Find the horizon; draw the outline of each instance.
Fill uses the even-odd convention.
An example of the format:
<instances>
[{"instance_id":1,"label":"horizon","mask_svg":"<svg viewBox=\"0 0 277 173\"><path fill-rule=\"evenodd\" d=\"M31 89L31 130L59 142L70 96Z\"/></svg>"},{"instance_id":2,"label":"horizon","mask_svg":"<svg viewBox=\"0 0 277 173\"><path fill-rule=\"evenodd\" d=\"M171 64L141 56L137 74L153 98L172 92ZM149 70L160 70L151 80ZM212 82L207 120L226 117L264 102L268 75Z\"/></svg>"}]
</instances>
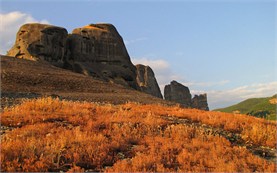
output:
<instances>
[{"instance_id":1,"label":"horizon","mask_svg":"<svg viewBox=\"0 0 277 173\"><path fill-rule=\"evenodd\" d=\"M75 28L84 26L93 23L110 23L114 25L123 39L131 60L135 64L141 64L148 65L153 69L162 93L164 86L174 80L189 87L192 95L196 94L207 93L208 103L211 110L232 105L249 98L264 97L270 97L277 93L276 66L276 1L271 0L265 1L256 0L251 2L246 0L217 2L218 1L153 1L149 2L141 1L130 2L124 1L83 1L79 3L72 1L43 1L39 2L29 1L10 1L2 0L0 6L0 12L2 23L0 28L1 40L0 54L4 54L14 44L16 33L21 25L32 22L45 23L66 28L69 33Z\"/></svg>"}]
</instances>

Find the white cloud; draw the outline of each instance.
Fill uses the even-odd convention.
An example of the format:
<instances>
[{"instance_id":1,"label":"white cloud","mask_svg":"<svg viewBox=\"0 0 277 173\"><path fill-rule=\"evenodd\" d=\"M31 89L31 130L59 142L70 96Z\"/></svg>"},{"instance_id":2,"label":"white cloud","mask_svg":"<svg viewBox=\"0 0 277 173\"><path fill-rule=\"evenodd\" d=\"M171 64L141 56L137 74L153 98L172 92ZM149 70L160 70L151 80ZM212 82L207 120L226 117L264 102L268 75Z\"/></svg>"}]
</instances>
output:
<instances>
[{"instance_id":1,"label":"white cloud","mask_svg":"<svg viewBox=\"0 0 277 173\"><path fill-rule=\"evenodd\" d=\"M269 97L277 93L277 82L271 82L267 83L259 83L248 85L237 87L232 89L219 91L217 90L205 91L208 95L208 103L211 109L220 108L232 105L242 101L249 98ZM192 91L195 93L199 93L199 91Z\"/></svg>"},{"instance_id":2,"label":"white cloud","mask_svg":"<svg viewBox=\"0 0 277 173\"><path fill-rule=\"evenodd\" d=\"M204 82L189 82L183 83L183 85L188 86L197 87L195 86L200 87L209 87L216 86L220 86L230 83L230 81L228 80L222 80L220 81Z\"/></svg>"},{"instance_id":3,"label":"white cloud","mask_svg":"<svg viewBox=\"0 0 277 173\"><path fill-rule=\"evenodd\" d=\"M1 24L0 27L0 34L1 38L0 43L0 54L6 54L7 50L11 48L14 43L17 31L19 30L20 26L21 26L26 23L43 23L47 24L50 23L46 20L40 20L42 21L36 20L32 15L17 11L13 11L15 12L4 13L0 13Z\"/></svg>"},{"instance_id":4,"label":"white cloud","mask_svg":"<svg viewBox=\"0 0 277 173\"><path fill-rule=\"evenodd\" d=\"M135 64L141 64L150 66L151 68L156 70L160 72L161 72L165 70L169 70L169 63L166 61L162 59L156 59L154 60L146 58L132 58L132 62Z\"/></svg>"}]
</instances>

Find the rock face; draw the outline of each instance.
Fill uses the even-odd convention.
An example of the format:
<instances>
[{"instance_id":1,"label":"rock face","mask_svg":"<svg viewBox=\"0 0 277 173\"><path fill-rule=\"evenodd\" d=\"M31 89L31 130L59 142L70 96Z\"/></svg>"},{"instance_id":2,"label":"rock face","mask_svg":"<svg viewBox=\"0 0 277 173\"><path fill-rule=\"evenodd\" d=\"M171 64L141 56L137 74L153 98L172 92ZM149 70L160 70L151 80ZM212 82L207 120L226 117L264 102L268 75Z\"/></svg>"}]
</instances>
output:
<instances>
[{"instance_id":1,"label":"rock face","mask_svg":"<svg viewBox=\"0 0 277 173\"><path fill-rule=\"evenodd\" d=\"M139 90L136 80L136 68L131 61L122 38L119 34L114 26L110 24L93 24L80 28L74 29L72 33L68 35L67 30L63 28L50 25L33 23L31 24L26 24L21 27L17 34L15 45L9 50L7 55L15 57L38 61L41 60L46 60L57 66L72 70L76 72L100 78L109 81L117 83L134 88Z\"/></svg>"},{"instance_id":2,"label":"rock face","mask_svg":"<svg viewBox=\"0 0 277 173\"><path fill-rule=\"evenodd\" d=\"M170 84L165 86L164 92L165 100L173 101L180 104L185 107L195 108L198 109L205 110L209 110L207 100L207 95L205 94L196 95L192 98L191 99L191 94L189 88L175 81L172 81Z\"/></svg>"},{"instance_id":3,"label":"rock face","mask_svg":"<svg viewBox=\"0 0 277 173\"><path fill-rule=\"evenodd\" d=\"M209 110L209 109L207 101L207 94L202 94L198 95L195 95L192 99L192 107L198 109L205 110Z\"/></svg>"},{"instance_id":4,"label":"rock face","mask_svg":"<svg viewBox=\"0 0 277 173\"><path fill-rule=\"evenodd\" d=\"M153 70L148 66L143 65L139 64L137 66L136 64L137 73L136 80L141 91L145 92L146 93L150 94L159 98L163 98L158 84L155 77Z\"/></svg>"},{"instance_id":5,"label":"rock face","mask_svg":"<svg viewBox=\"0 0 277 173\"><path fill-rule=\"evenodd\" d=\"M72 33L68 37L67 43L68 51L67 59L68 61L67 68L70 68L74 71L85 74L98 77L121 84L126 86L130 86L135 89L139 89L139 88L136 82L136 68L132 63L129 56L125 46L122 38L114 26L110 24L90 24L90 25L79 28L74 29Z\"/></svg>"},{"instance_id":6,"label":"rock face","mask_svg":"<svg viewBox=\"0 0 277 173\"><path fill-rule=\"evenodd\" d=\"M150 94L159 98L163 98L153 71L149 66L140 65L134 66L131 61L128 53L122 38L115 27L111 24L99 23L101 24L92 24L79 28L74 29L70 35L65 28L50 25L34 23L22 25L17 34L14 46L9 50L7 55L20 58L37 61L47 61L56 66L68 69L78 73L80 73L98 78L107 81L120 84L127 87L131 87L137 90ZM173 80L170 85L165 86L165 99L168 100L177 102L186 107L193 107L208 110L206 95L199 95L192 99L188 88Z\"/></svg>"},{"instance_id":7,"label":"rock face","mask_svg":"<svg viewBox=\"0 0 277 173\"><path fill-rule=\"evenodd\" d=\"M170 84L165 86L164 93L165 100L173 101L181 104L182 106L189 107L191 106L191 95L188 87L185 86L175 81L172 81Z\"/></svg>"},{"instance_id":8,"label":"rock face","mask_svg":"<svg viewBox=\"0 0 277 173\"><path fill-rule=\"evenodd\" d=\"M56 63L62 62L66 51L66 40L68 35L67 30L63 28L49 25L34 23L32 24L26 24L21 27L17 33L15 45L8 51L7 55L19 58L27 59L32 60L44 60Z\"/></svg>"}]
</instances>

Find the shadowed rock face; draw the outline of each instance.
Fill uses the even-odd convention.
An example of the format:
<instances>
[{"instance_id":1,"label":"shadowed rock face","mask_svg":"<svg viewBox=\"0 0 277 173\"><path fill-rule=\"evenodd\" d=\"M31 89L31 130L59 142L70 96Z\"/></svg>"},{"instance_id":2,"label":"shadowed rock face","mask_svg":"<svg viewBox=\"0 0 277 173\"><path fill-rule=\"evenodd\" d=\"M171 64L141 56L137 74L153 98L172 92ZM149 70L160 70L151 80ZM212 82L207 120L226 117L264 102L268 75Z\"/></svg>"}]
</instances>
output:
<instances>
[{"instance_id":1,"label":"shadowed rock face","mask_svg":"<svg viewBox=\"0 0 277 173\"><path fill-rule=\"evenodd\" d=\"M137 75L136 79L139 86L141 90L142 91L146 93L150 94L159 98L163 98L158 84L155 77L153 70L148 66L144 66L144 65L139 64L137 65L136 66L137 71Z\"/></svg>"},{"instance_id":2,"label":"shadowed rock face","mask_svg":"<svg viewBox=\"0 0 277 173\"><path fill-rule=\"evenodd\" d=\"M173 101L185 107L189 107L204 110L209 110L207 100L207 95L205 94L196 95L192 98L191 99L191 94L189 88L175 81L172 81L170 84L165 86L164 92L165 100Z\"/></svg>"},{"instance_id":3,"label":"shadowed rock face","mask_svg":"<svg viewBox=\"0 0 277 173\"><path fill-rule=\"evenodd\" d=\"M120 65L124 64L129 65L131 64L130 58L127 51L122 38L119 34L114 26L110 24L93 24L79 28L74 29L69 37L69 47L73 57L75 61L84 62L99 62L105 64L111 64Z\"/></svg>"},{"instance_id":4,"label":"shadowed rock face","mask_svg":"<svg viewBox=\"0 0 277 173\"><path fill-rule=\"evenodd\" d=\"M41 24L35 23L30 24L26 24L21 27L17 33L15 44L8 52L7 55L19 58L27 59L32 60L44 60L55 63L56 62L62 62L66 51L67 30L63 28L50 25Z\"/></svg>"},{"instance_id":5,"label":"shadowed rock face","mask_svg":"<svg viewBox=\"0 0 277 173\"><path fill-rule=\"evenodd\" d=\"M172 81L170 84L165 86L164 93L165 100L173 101L181 104L182 106L189 107L191 106L191 95L188 87L185 86L175 81Z\"/></svg>"},{"instance_id":6,"label":"shadowed rock face","mask_svg":"<svg viewBox=\"0 0 277 173\"><path fill-rule=\"evenodd\" d=\"M195 108L203 110L209 110L208 104L207 101L207 94L202 94L198 95L195 95L192 99L192 107Z\"/></svg>"}]
</instances>

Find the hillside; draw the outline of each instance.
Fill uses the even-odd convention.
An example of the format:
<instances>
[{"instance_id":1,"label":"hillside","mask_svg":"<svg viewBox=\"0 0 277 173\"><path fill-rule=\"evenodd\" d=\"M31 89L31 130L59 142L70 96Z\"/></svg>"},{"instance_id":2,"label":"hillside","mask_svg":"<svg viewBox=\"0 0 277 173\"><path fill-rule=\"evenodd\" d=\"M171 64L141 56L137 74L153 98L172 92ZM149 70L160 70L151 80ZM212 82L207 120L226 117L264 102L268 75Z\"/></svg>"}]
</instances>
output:
<instances>
[{"instance_id":1,"label":"hillside","mask_svg":"<svg viewBox=\"0 0 277 173\"><path fill-rule=\"evenodd\" d=\"M271 97L261 98L254 98L248 99L232 106L227 107L225 108L213 110L216 111L226 112L233 113L240 113L249 115L257 117L267 118L272 120L276 120L276 97L277 95L275 95Z\"/></svg>"},{"instance_id":2,"label":"hillside","mask_svg":"<svg viewBox=\"0 0 277 173\"><path fill-rule=\"evenodd\" d=\"M10 172L66 171L77 172L87 171L92 172L100 171L115 172L135 172L139 171L150 172L224 172L228 171L237 172L276 172L276 123L244 115L237 115L225 113L204 111L195 109L185 109L175 104L124 86L56 67L45 61L33 61L5 56L1 56L1 157L1 171Z\"/></svg>"},{"instance_id":3,"label":"hillside","mask_svg":"<svg viewBox=\"0 0 277 173\"><path fill-rule=\"evenodd\" d=\"M217 172L276 172L276 123L244 115L237 115L225 113L204 111L193 109L184 109L177 106L165 106L154 104L143 105L136 103L129 103L118 105L67 101L49 98L28 100L17 106L5 109L1 116L1 171L22 172L53 171L57 172L64 171L79 172L86 171L93 172L97 171L118 172Z\"/></svg>"},{"instance_id":4,"label":"hillside","mask_svg":"<svg viewBox=\"0 0 277 173\"><path fill-rule=\"evenodd\" d=\"M105 103L118 104L125 103L129 101L147 104L156 103L172 105L173 103L166 101L138 91L112 82L108 82L88 76L53 66L47 62L41 61L33 61L22 59L5 56L1 56L1 107L9 106L15 103L20 103L25 98L36 98L44 96L50 96L57 97L69 100L98 102Z\"/></svg>"}]
</instances>

